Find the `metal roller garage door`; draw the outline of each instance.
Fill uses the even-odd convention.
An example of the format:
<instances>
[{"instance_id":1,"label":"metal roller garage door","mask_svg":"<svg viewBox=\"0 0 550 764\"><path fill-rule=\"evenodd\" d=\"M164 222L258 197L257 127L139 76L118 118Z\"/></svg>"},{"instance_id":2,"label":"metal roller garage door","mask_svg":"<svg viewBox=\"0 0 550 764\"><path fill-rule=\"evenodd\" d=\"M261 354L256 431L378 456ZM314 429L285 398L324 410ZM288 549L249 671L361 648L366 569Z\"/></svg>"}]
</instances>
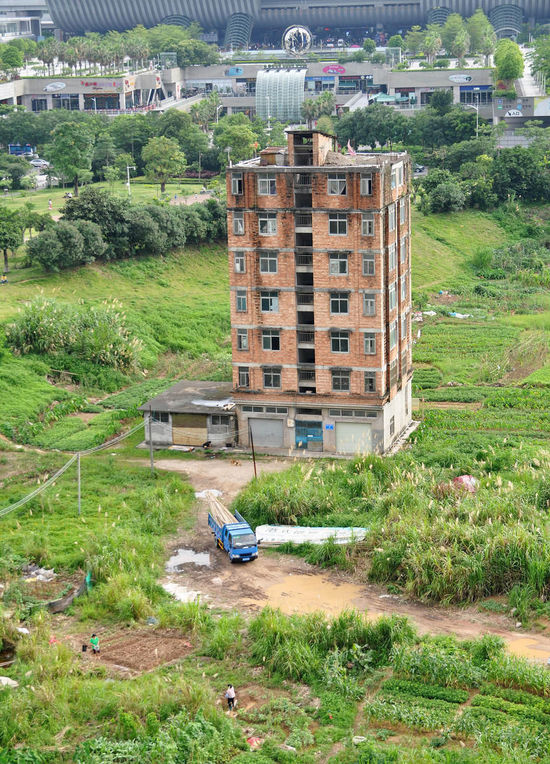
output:
<instances>
[{"instance_id":1,"label":"metal roller garage door","mask_svg":"<svg viewBox=\"0 0 550 764\"><path fill-rule=\"evenodd\" d=\"M254 446L271 447L283 447L283 420L279 419L268 419L250 418L249 421L251 428L254 442Z\"/></svg>"},{"instance_id":2,"label":"metal roller garage door","mask_svg":"<svg viewBox=\"0 0 550 764\"><path fill-rule=\"evenodd\" d=\"M359 453L367 453L372 450L371 429L371 425L363 422L338 422L336 425L336 450L340 453L348 453L352 454Z\"/></svg>"}]
</instances>

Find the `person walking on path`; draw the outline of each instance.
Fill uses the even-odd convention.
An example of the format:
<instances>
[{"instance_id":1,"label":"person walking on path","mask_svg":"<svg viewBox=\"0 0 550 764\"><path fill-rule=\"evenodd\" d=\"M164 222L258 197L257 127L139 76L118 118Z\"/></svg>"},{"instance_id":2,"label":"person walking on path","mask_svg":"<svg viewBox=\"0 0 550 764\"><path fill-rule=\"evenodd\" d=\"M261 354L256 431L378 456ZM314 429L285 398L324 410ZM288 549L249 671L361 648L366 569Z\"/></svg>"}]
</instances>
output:
<instances>
[{"instance_id":1,"label":"person walking on path","mask_svg":"<svg viewBox=\"0 0 550 764\"><path fill-rule=\"evenodd\" d=\"M225 698L227 699L228 706L228 710L230 711L234 710L235 705L236 701L236 694L233 685L229 684L227 690L225 694Z\"/></svg>"},{"instance_id":2,"label":"person walking on path","mask_svg":"<svg viewBox=\"0 0 550 764\"><path fill-rule=\"evenodd\" d=\"M53 207L53 204L51 199L49 199L48 202L48 209L51 211Z\"/></svg>"},{"instance_id":3,"label":"person walking on path","mask_svg":"<svg viewBox=\"0 0 550 764\"><path fill-rule=\"evenodd\" d=\"M94 632L91 637L90 640L91 647L94 654L100 654L99 639Z\"/></svg>"}]
</instances>

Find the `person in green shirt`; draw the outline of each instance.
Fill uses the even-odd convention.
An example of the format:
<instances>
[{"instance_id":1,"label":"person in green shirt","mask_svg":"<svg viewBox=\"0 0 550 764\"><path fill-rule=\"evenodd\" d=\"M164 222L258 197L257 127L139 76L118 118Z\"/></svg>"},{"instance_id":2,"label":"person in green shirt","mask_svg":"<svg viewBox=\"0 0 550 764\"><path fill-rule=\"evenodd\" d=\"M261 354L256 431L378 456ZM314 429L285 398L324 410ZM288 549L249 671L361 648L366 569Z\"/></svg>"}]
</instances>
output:
<instances>
[{"instance_id":1,"label":"person in green shirt","mask_svg":"<svg viewBox=\"0 0 550 764\"><path fill-rule=\"evenodd\" d=\"M99 639L94 632L91 637L90 639L90 643L92 647L92 650L94 654L100 654Z\"/></svg>"}]
</instances>

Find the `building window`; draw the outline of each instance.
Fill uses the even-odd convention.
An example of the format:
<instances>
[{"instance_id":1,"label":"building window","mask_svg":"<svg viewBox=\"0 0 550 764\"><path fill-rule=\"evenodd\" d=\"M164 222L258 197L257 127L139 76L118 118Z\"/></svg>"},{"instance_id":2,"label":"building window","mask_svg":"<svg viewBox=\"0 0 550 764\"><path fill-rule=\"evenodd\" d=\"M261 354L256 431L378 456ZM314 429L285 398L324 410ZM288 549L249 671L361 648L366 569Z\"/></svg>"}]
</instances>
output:
<instances>
[{"instance_id":1,"label":"building window","mask_svg":"<svg viewBox=\"0 0 550 764\"><path fill-rule=\"evenodd\" d=\"M349 310L349 294L346 292L331 292L330 295L330 314L348 314Z\"/></svg>"},{"instance_id":2,"label":"building window","mask_svg":"<svg viewBox=\"0 0 550 764\"><path fill-rule=\"evenodd\" d=\"M244 212L240 211L233 211L233 235L244 235L245 231L244 216Z\"/></svg>"},{"instance_id":3,"label":"building window","mask_svg":"<svg viewBox=\"0 0 550 764\"><path fill-rule=\"evenodd\" d=\"M395 231L396 226L396 204L392 204L388 206L388 228L389 232Z\"/></svg>"},{"instance_id":4,"label":"building window","mask_svg":"<svg viewBox=\"0 0 550 764\"><path fill-rule=\"evenodd\" d=\"M400 297L402 302L406 300L407 294L407 278L406 274L401 277L400 282Z\"/></svg>"},{"instance_id":5,"label":"building window","mask_svg":"<svg viewBox=\"0 0 550 764\"><path fill-rule=\"evenodd\" d=\"M364 372L364 389L366 393L375 392L376 388L376 373L371 371Z\"/></svg>"},{"instance_id":6,"label":"building window","mask_svg":"<svg viewBox=\"0 0 550 764\"><path fill-rule=\"evenodd\" d=\"M397 358L390 363L390 387L396 384L397 380Z\"/></svg>"},{"instance_id":7,"label":"building window","mask_svg":"<svg viewBox=\"0 0 550 764\"><path fill-rule=\"evenodd\" d=\"M260 235L276 235L277 231L277 217L276 213L269 213L266 212L258 214L259 232Z\"/></svg>"},{"instance_id":8,"label":"building window","mask_svg":"<svg viewBox=\"0 0 550 764\"><path fill-rule=\"evenodd\" d=\"M398 188L400 188L403 184L403 163L399 163L392 168L391 175L391 186L392 190Z\"/></svg>"},{"instance_id":9,"label":"building window","mask_svg":"<svg viewBox=\"0 0 550 764\"><path fill-rule=\"evenodd\" d=\"M401 339L403 340L407 339L408 335L407 326L407 316L405 313L403 316L402 314L401 325Z\"/></svg>"},{"instance_id":10,"label":"building window","mask_svg":"<svg viewBox=\"0 0 550 764\"><path fill-rule=\"evenodd\" d=\"M396 346L397 340L397 321L393 321L390 325L389 343L390 351Z\"/></svg>"},{"instance_id":11,"label":"building window","mask_svg":"<svg viewBox=\"0 0 550 764\"><path fill-rule=\"evenodd\" d=\"M388 248L389 270L390 272L394 270L397 266L397 258L396 243L391 243Z\"/></svg>"},{"instance_id":12,"label":"building window","mask_svg":"<svg viewBox=\"0 0 550 764\"><path fill-rule=\"evenodd\" d=\"M347 191L347 183L345 174L329 173L327 183L327 190L329 195L346 195Z\"/></svg>"},{"instance_id":13,"label":"building window","mask_svg":"<svg viewBox=\"0 0 550 764\"><path fill-rule=\"evenodd\" d=\"M238 383L239 387L248 388L250 384L249 375L249 367L238 367Z\"/></svg>"},{"instance_id":14,"label":"building window","mask_svg":"<svg viewBox=\"0 0 550 764\"><path fill-rule=\"evenodd\" d=\"M231 193L234 195L243 195L243 176L242 172L234 172L231 176Z\"/></svg>"},{"instance_id":15,"label":"building window","mask_svg":"<svg viewBox=\"0 0 550 764\"><path fill-rule=\"evenodd\" d=\"M263 173L258 175L258 195L276 195L276 175L272 173Z\"/></svg>"},{"instance_id":16,"label":"building window","mask_svg":"<svg viewBox=\"0 0 550 764\"><path fill-rule=\"evenodd\" d=\"M407 201L406 197L402 197L399 202L400 206L400 224L405 224L406 222Z\"/></svg>"},{"instance_id":17,"label":"building window","mask_svg":"<svg viewBox=\"0 0 550 764\"><path fill-rule=\"evenodd\" d=\"M344 213L329 213L329 234L334 235L347 235L347 215Z\"/></svg>"},{"instance_id":18,"label":"building window","mask_svg":"<svg viewBox=\"0 0 550 764\"><path fill-rule=\"evenodd\" d=\"M152 411L150 417L151 415L151 420L153 424L168 424L170 420L169 414L168 412L164 412Z\"/></svg>"},{"instance_id":19,"label":"building window","mask_svg":"<svg viewBox=\"0 0 550 764\"><path fill-rule=\"evenodd\" d=\"M363 256L363 276L375 276L375 255L372 253L364 253Z\"/></svg>"},{"instance_id":20,"label":"building window","mask_svg":"<svg viewBox=\"0 0 550 764\"><path fill-rule=\"evenodd\" d=\"M237 273L245 273L246 269L246 265L245 256L244 252L234 252L234 271Z\"/></svg>"},{"instance_id":21,"label":"building window","mask_svg":"<svg viewBox=\"0 0 550 764\"><path fill-rule=\"evenodd\" d=\"M260 293L261 311L264 312L278 312L279 308L279 300L277 291L263 291Z\"/></svg>"},{"instance_id":22,"label":"building window","mask_svg":"<svg viewBox=\"0 0 550 764\"><path fill-rule=\"evenodd\" d=\"M330 253L329 258L329 273L331 276L346 275L348 274L348 255L345 253Z\"/></svg>"},{"instance_id":23,"label":"building window","mask_svg":"<svg viewBox=\"0 0 550 764\"><path fill-rule=\"evenodd\" d=\"M259 259L260 273L277 273L278 267L278 256L276 252L271 252L269 253L261 254Z\"/></svg>"},{"instance_id":24,"label":"building window","mask_svg":"<svg viewBox=\"0 0 550 764\"><path fill-rule=\"evenodd\" d=\"M331 352L336 353L349 353L349 331L338 331L334 330L336 331L331 331Z\"/></svg>"},{"instance_id":25,"label":"building window","mask_svg":"<svg viewBox=\"0 0 550 764\"><path fill-rule=\"evenodd\" d=\"M247 312L247 294L246 290L242 290L238 289L236 293L236 312Z\"/></svg>"},{"instance_id":26,"label":"building window","mask_svg":"<svg viewBox=\"0 0 550 764\"><path fill-rule=\"evenodd\" d=\"M226 415L211 415L211 425L216 426L224 426L229 427L230 417Z\"/></svg>"},{"instance_id":27,"label":"building window","mask_svg":"<svg viewBox=\"0 0 550 764\"><path fill-rule=\"evenodd\" d=\"M390 419L389 428L389 432L391 438L394 434L395 432L395 418L393 415Z\"/></svg>"},{"instance_id":28,"label":"building window","mask_svg":"<svg viewBox=\"0 0 550 764\"><path fill-rule=\"evenodd\" d=\"M342 369L332 369L332 391L350 391L350 371Z\"/></svg>"},{"instance_id":29,"label":"building window","mask_svg":"<svg viewBox=\"0 0 550 764\"><path fill-rule=\"evenodd\" d=\"M362 214L361 228L361 232L363 236L374 236L374 217L373 213L369 212Z\"/></svg>"},{"instance_id":30,"label":"building window","mask_svg":"<svg viewBox=\"0 0 550 764\"><path fill-rule=\"evenodd\" d=\"M263 369L264 388L281 388L281 367L267 367Z\"/></svg>"},{"instance_id":31,"label":"building window","mask_svg":"<svg viewBox=\"0 0 550 764\"><path fill-rule=\"evenodd\" d=\"M277 329L263 329L262 332L262 349L269 351L280 351L280 331Z\"/></svg>"},{"instance_id":32,"label":"building window","mask_svg":"<svg viewBox=\"0 0 550 764\"><path fill-rule=\"evenodd\" d=\"M389 311L395 309L397 302L397 296L396 281L389 285Z\"/></svg>"},{"instance_id":33,"label":"building window","mask_svg":"<svg viewBox=\"0 0 550 764\"><path fill-rule=\"evenodd\" d=\"M242 351L246 351L249 349L248 334L248 329L237 329L237 349Z\"/></svg>"},{"instance_id":34,"label":"building window","mask_svg":"<svg viewBox=\"0 0 550 764\"><path fill-rule=\"evenodd\" d=\"M372 195L372 174L362 174L360 178L360 194L363 196L368 196Z\"/></svg>"},{"instance_id":35,"label":"building window","mask_svg":"<svg viewBox=\"0 0 550 764\"><path fill-rule=\"evenodd\" d=\"M376 298L375 294L369 293L365 293L363 299L364 315L369 316L374 316L376 312Z\"/></svg>"},{"instance_id":36,"label":"building window","mask_svg":"<svg viewBox=\"0 0 550 764\"><path fill-rule=\"evenodd\" d=\"M407 246L406 237L403 237L400 242L400 261L402 264L406 262L407 252Z\"/></svg>"},{"instance_id":37,"label":"building window","mask_svg":"<svg viewBox=\"0 0 550 764\"><path fill-rule=\"evenodd\" d=\"M364 350L365 354L370 355L376 355L376 334L369 332L370 333L365 333L364 338Z\"/></svg>"}]
</instances>

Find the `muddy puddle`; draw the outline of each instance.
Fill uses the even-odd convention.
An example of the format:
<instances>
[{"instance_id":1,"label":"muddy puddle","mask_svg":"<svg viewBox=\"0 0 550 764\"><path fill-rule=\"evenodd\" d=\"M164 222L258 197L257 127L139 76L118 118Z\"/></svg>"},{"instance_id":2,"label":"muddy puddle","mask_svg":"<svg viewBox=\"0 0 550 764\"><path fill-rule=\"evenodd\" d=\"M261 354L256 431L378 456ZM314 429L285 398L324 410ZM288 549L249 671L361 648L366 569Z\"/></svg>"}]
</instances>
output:
<instances>
[{"instance_id":1,"label":"muddy puddle","mask_svg":"<svg viewBox=\"0 0 550 764\"><path fill-rule=\"evenodd\" d=\"M181 584L171 581L162 583L162 587L170 594L174 596L179 602L191 602L199 597L202 599L208 599L208 596L196 590L191 589Z\"/></svg>"},{"instance_id":2,"label":"muddy puddle","mask_svg":"<svg viewBox=\"0 0 550 764\"><path fill-rule=\"evenodd\" d=\"M210 554L206 552L196 552L191 549L180 548L176 550L167 562L165 567L167 572L180 572L183 566L188 564L192 564L203 567L211 567Z\"/></svg>"},{"instance_id":3,"label":"muddy puddle","mask_svg":"<svg viewBox=\"0 0 550 764\"><path fill-rule=\"evenodd\" d=\"M513 654L517 656L528 658L532 660L542 661L546 662L550 657L548 650L536 637L527 636L516 639L507 639L507 649Z\"/></svg>"},{"instance_id":4,"label":"muddy puddle","mask_svg":"<svg viewBox=\"0 0 550 764\"><path fill-rule=\"evenodd\" d=\"M351 583L344 582L338 583L331 581L328 577L317 575L301 575L288 575L281 581L265 588L265 600L262 604L281 609L285 614L308 613L321 610L330 614L338 614L344 610L354 607L358 607L363 590L361 586Z\"/></svg>"}]
</instances>

